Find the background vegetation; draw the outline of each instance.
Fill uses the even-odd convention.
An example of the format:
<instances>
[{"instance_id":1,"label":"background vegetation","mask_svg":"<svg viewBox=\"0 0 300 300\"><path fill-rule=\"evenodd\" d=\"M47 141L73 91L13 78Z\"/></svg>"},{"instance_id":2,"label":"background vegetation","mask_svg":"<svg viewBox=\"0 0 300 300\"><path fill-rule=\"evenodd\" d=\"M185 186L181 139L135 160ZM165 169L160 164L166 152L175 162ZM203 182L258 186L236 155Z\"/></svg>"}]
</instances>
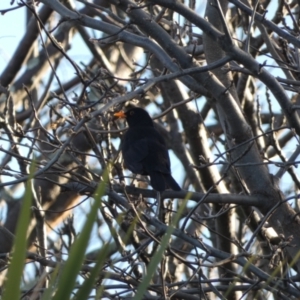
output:
<instances>
[{"instance_id":1,"label":"background vegetation","mask_svg":"<svg viewBox=\"0 0 300 300\"><path fill-rule=\"evenodd\" d=\"M300 227L298 195L300 186L298 165L300 127L299 110L299 3L295 1L198 1L152 0L136 2L128 0L60 1L55 0L7 2L7 9L1 11L1 26L20 9L26 16L26 30L0 77L1 201L0 252L2 299L210 299L300 299ZM172 160L172 173L184 191L165 191L161 196L164 201L163 212L158 214L157 195L148 184L147 178L135 176L123 168L119 145L126 125L114 119L113 113L131 104L147 109L167 142ZM15 26L25 26L15 19ZM80 57L74 55L74 49L81 53Z\"/></svg>"}]
</instances>

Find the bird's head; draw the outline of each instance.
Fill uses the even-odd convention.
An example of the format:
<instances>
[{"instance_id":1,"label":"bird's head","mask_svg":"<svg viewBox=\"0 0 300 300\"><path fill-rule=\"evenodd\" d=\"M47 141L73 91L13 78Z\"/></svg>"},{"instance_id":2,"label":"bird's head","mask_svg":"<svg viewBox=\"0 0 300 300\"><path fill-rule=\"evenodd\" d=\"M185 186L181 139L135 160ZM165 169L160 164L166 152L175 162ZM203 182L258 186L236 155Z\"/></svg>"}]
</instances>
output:
<instances>
[{"instance_id":1,"label":"bird's head","mask_svg":"<svg viewBox=\"0 0 300 300\"><path fill-rule=\"evenodd\" d=\"M126 119L129 126L130 127L137 127L148 126L153 127L153 122L150 116L147 111L141 108L135 107L125 111L127 112L122 111L115 113L114 116L120 118L124 118Z\"/></svg>"}]
</instances>

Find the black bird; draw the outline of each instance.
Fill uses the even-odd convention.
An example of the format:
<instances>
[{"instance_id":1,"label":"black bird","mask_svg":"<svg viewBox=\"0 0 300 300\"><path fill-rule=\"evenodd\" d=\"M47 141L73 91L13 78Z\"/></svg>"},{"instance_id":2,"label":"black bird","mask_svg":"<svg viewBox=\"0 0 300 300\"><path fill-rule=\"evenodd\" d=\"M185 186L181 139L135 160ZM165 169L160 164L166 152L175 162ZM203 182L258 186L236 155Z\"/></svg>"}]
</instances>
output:
<instances>
[{"instance_id":1,"label":"black bird","mask_svg":"<svg viewBox=\"0 0 300 300\"><path fill-rule=\"evenodd\" d=\"M126 118L129 128L124 136L121 144L121 148L125 164L128 169L134 173L144 175L149 175L150 177L151 186L157 191L161 192L168 188L172 189L179 192L181 189L170 173L170 161L168 151L164 139L154 127L153 121L148 113L143 109L135 107L125 112L121 111L114 114L117 117L122 118Z\"/></svg>"}]
</instances>

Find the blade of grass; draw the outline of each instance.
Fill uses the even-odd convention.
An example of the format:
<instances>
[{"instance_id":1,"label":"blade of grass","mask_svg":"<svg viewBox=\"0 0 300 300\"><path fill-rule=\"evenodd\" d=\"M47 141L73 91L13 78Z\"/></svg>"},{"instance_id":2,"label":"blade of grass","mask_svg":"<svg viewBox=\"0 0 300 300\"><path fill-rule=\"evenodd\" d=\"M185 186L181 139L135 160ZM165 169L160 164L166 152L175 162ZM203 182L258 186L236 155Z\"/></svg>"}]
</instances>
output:
<instances>
[{"instance_id":1,"label":"blade of grass","mask_svg":"<svg viewBox=\"0 0 300 300\"><path fill-rule=\"evenodd\" d=\"M99 276L99 273L104 264L110 249L110 244L105 244L99 252L96 259L96 263L93 269L90 273L88 278L84 281L74 299L78 299L79 300L84 299L88 299L93 288L97 277Z\"/></svg>"},{"instance_id":2,"label":"blade of grass","mask_svg":"<svg viewBox=\"0 0 300 300\"><path fill-rule=\"evenodd\" d=\"M86 222L79 236L74 243L71 248L68 259L62 268L57 291L52 300L63 300L70 299L70 296L73 291L76 281L76 279L84 261L86 249L88 245L89 240L92 229L97 216L98 208L101 204L101 198L104 194L105 190L105 186L108 177L105 171L104 179L98 187L94 197L95 202L92 206L90 213L88 214Z\"/></svg>"},{"instance_id":3,"label":"blade of grass","mask_svg":"<svg viewBox=\"0 0 300 300\"><path fill-rule=\"evenodd\" d=\"M169 243L170 238L174 229L174 224L178 224L177 223L185 207L185 205L189 197L189 193L187 195L183 202L179 207L179 209L175 215L175 216L172 221L171 226L169 226L166 233L161 240L161 243L156 253L152 258L147 269L147 271L146 275L143 280L139 285L137 291L137 292L133 300L138 300L143 299L144 294L147 289L160 261L161 261L163 254Z\"/></svg>"},{"instance_id":4,"label":"blade of grass","mask_svg":"<svg viewBox=\"0 0 300 300\"><path fill-rule=\"evenodd\" d=\"M51 299L53 294L57 287L59 281L58 280L59 275L60 267L58 264L54 269L51 275L51 277L48 288L45 291L42 296L42 299L40 300L47 300Z\"/></svg>"},{"instance_id":5,"label":"blade of grass","mask_svg":"<svg viewBox=\"0 0 300 300\"><path fill-rule=\"evenodd\" d=\"M35 164L34 161L30 167L29 179L26 183L26 188L20 213L17 224L14 243L12 257L10 265L8 269L7 277L7 281L5 285L2 300L19 299L21 291L20 287L26 255L27 245L27 233L28 227L30 220L31 215L32 195L31 185L32 175L34 172Z\"/></svg>"},{"instance_id":6,"label":"blade of grass","mask_svg":"<svg viewBox=\"0 0 300 300\"><path fill-rule=\"evenodd\" d=\"M104 264L106 258L110 250L109 244L107 244L103 246L103 247L99 252L96 259L96 264L89 276L81 286L81 287L76 295L74 299L88 299L88 295L89 296L95 282L96 278L99 274L100 270ZM132 233L134 229L138 219L135 217L127 231L125 237L123 237L123 241L125 245L127 242L130 238L130 236ZM97 291L95 300L96 299L100 299L100 297L102 297L103 290L103 286L101 286ZM120 224L123 218L120 214L116 220L117 223ZM102 282L104 279L106 278L102 278Z\"/></svg>"}]
</instances>

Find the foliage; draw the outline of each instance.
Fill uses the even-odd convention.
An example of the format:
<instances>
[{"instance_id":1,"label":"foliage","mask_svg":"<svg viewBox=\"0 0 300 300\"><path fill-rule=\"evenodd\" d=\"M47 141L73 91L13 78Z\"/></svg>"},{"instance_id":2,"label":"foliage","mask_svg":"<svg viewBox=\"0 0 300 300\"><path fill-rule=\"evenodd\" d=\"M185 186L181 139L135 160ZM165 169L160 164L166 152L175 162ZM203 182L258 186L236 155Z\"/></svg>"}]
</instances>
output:
<instances>
[{"instance_id":1,"label":"foliage","mask_svg":"<svg viewBox=\"0 0 300 300\"><path fill-rule=\"evenodd\" d=\"M12 20L16 12L26 15L27 28L0 75L1 179L2 223L0 227L1 285L4 299L116 299L299 299L300 241L298 192L300 185L298 168L300 121L298 113L299 105L299 4L295 2L253 1L202 1L152 0L146 2L91 0L72 1L43 0L24 2L6 1L7 9L1 10L1 20ZM126 126L114 118L115 112L133 105L145 108L155 120L155 125L166 141L171 155L172 175L184 190L158 193L152 189L146 177L130 173L123 164L120 152L120 142ZM35 169L28 171L34 161Z\"/></svg>"}]
</instances>

